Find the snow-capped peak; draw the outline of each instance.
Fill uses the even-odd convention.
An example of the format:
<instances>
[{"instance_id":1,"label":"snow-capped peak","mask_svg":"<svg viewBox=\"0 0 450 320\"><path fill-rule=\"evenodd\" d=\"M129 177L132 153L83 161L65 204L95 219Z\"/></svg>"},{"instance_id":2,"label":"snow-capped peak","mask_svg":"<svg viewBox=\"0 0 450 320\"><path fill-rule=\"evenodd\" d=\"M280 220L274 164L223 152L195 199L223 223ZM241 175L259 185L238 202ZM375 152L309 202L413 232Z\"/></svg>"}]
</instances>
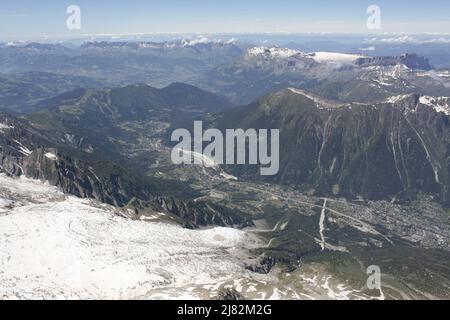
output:
<instances>
[{"instance_id":1,"label":"snow-capped peak","mask_svg":"<svg viewBox=\"0 0 450 320\"><path fill-rule=\"evenodd\" d=\"M254 47L249 49L248 48L247 54L250 56L261 56L268 57L274 59L278 58L283 59L289 58L298 55L304 55L304 53L300 51L295 50L286 48L274 47Z\"/></svg>"},{"instance_id":2,"label":"snow-capped peak","mask_svg":"<svg viewBox=\"0 0 450 320\"><path fill-rule=\"evenodd\" d=\"M319 52L307 53L297 50L287 48L277 47L269 47L261 46L259 47L254 47L247 50L247 55L251 57L262 57L270 59L287 59L291 58L298 57L306 58L321 64L330 64L334 65L339 64L339 65L346 64L352 64L358 59L365 56L357 54L350 54L330 52Z\"/></svg>"}]
</instances>

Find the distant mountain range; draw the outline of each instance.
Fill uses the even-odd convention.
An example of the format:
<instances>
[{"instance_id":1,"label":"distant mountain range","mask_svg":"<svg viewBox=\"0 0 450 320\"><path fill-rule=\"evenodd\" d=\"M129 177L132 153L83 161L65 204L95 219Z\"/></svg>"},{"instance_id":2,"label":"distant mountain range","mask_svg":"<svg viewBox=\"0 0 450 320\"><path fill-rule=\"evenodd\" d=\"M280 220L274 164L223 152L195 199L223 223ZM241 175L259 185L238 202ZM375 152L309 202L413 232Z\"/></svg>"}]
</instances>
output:
<instances>
[{"instance_id":1,"label":"distant mountain range","mask_svg":"<svg viewBox=\"0 0 450 320\"><path fill-rule=\"evenodd\" d=\"M230 41L182 40L169 42L88 42L78 46L66 47L60 44L33 44L0 46L0 69L3 79L0 83L0 109L11 110L21 113L41 99L46 99L62 92L77 88L115 87L138 83L144 83L156 87L163 87L175 82L187 83L227 97L235 105L247 104L267 94L288 87L301 88L336 101L370 103L399 94L416 93L433 96L449 96L450 81L449 70L435 70L426 58L413 54L404 54L396 56L370 56L366 53L308 52L273 46L262 47Z\"/></svg>"},{"instance_id":2,"label":"distant mountain range","mask_svg":"<svg viewBox=\"0 0 450 320\"><path fill-rule=\"evenodd\" d=\"M258 47L249 49L243 57L232 63L219 66L208 74L205 79L199 81L202 85L212 91L228 95L231 100L239 104L246 104L268 93L290 86L307 90L327 98L343 102L360 102L365 103L374 102L397 94L416 93L432 95L448 95L450 85L448 74L444 71L433 71L431 66L425 58L412 54L407 54L395 57L371 57L358 54L345 54L326 52L306 53L290 49Z\"/></svg>"},{"instance_id":3,"label":"distant mountain range","mask_svg":"<svg viewBox=\"0 0 450 320\"><path fill-rule=\"evenodd\" d=\"M46 44L32 43L24 45L12 45L0 47L0 73L20 73L32 71L55 73L64 75L90 77L103 82L104 86L115 86L145 82L154 86L166 86L174 82L185 82L192 78L221 64L231 62L242 54L242 50L232 42L201 42L178 41L162 43L142 42L90 42L74 47L68 47L58 44Z\"/></svg>"}]
</instances>

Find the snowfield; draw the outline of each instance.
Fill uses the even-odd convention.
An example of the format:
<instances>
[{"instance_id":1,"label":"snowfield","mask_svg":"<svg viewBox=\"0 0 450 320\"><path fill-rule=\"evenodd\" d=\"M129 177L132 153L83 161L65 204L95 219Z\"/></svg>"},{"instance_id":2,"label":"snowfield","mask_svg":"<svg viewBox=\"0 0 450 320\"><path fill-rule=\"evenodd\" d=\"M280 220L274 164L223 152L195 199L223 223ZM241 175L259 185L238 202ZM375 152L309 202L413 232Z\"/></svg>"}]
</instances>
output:
<instances>
[{"instance_id":1,"label":"snowfield","mask_svg":"<svg viewBox=\"0 0 450 320\"><path fill-rule=\"evenodd\" d=\"M257 230L247 229L245 231L227 228L215 228L199 230L189 230L158 219L163 213L134 220L127 217L126 211L119 211L111 206L62 194L58 189L45 183L25 178L10 178L0 173L0 300L11 299L210 299L215 297L221 288L231 286L250 299L364 299L369 297L343 283L318 266L307 266L291 274L283 272L276 267L267 275L248 271L244 265L255 261L249 249L265 246L256 235Z\"/></svg>"},{"instance_id":2,"label":"snowfield","mask_svg":"<svg viewBox=\"0 0 450 320\"><path fill-rule=\"evenodd\" d=\"M310 54L316 61L320 63L329 62L351 63L355 62L358 58L364 57L363 55L353 54L348 54L332 52L315 52L311 54Z\"/></svg>"},{"instance_id":3,"label":"snowfield","mask_svg":"<svg viewBox=\"0 0 450 320\"><path fill-rule=\"evenodd\" d=\"M179 298L200 298L192 286L214 284L243 276L247 273L239 256L241 247L258 245L255 237L242 231L226 228L216 228L204 230L188 230L169 223L137 221L117 215L112 207L105 205L94 206L90 201L62 195L56 188L28 179L12 179L0 174L0 299L73 299L84 298L91 299L108 298L112 299L147 298L178 298L173 292L170 296L162 295L160 289L191 288L186 290L176 290Z\"/></svg>"}]
</instances>

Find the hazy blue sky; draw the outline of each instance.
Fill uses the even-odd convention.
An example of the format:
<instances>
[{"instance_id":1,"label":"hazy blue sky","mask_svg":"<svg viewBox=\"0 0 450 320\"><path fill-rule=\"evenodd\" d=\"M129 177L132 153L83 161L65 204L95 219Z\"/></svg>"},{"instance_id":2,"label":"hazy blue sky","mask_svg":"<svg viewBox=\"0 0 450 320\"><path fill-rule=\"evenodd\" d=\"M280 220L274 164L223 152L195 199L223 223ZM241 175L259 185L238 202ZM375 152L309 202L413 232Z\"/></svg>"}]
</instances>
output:
<instances>
[{"instance_id":1,"label":"hazy blue sky","mask_svg":"<svg viewBox=\"0 0 450 320\"><path fill-rule=\"evenodd\" d=\"M308 1L294 0L133 0L124 1L104 0L74 0L70 1L60 0L18 0L10 1L0 0L0 41L6 39L26 39L47 36L53 37L65 35L168 32L205 33L221 32L226 33L253 32L292 32L296 33L319 32L352 33L367 33L366 22L368 17L366 10L369 5L375 4L381 7L382 27L381 32L425 33L432 32L450 33L450 1L446 0L381 0L377 1L355 0L335 0L331 1L319 0ZM72 4L80 5L82 16L81 30L69 31L66 27L66 8Z\"/></svg>"}]
</instances>

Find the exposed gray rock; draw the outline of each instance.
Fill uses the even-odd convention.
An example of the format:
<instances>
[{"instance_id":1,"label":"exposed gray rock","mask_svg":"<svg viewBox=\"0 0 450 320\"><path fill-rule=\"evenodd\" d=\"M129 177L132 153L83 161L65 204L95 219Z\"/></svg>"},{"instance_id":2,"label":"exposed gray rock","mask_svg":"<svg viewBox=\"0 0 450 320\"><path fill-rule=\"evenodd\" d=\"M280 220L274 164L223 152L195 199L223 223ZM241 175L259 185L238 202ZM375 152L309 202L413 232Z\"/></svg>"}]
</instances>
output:
<instances>
[{"instance_id":1,"label":"exposed gray rock","mask_svg":"<svg viewBox=\"0 0 450 320\"><path fill-rule=\"evenodd\" d=\"M218 295L215 300L233 301L236 300L245 300L245 299L237 290L233 288L227 287L228 288L223 288L219 291Z\"/></svg>"},{"instance_id":2,"label":"exposed gray rock","mask_svg":"<svg viewBox=\"0 0 450 320\"><path fill-rule=\"evenodd\" d=\"M405 54L400 56L374 57L366 57L360 58L356 60L356 64L363 67L374 66L390 66L402 64L412 69L427 70L431 70L432 68L427 58L419 56L416 54Z\"/></svg>"},{"instance_id":3,"label":"exposed gray rock","mask_svg":"<svg viewBox=\"0 0 450 320\"><path fill-rule=\"evenodd\" d=\"M213 225L232 227L233 226L242 227L248 227L253 225L250 215L240 212L233 211L229 209L223 208L211 203L203 202L196 202L189 200L183 200L170 197L166 197L158 196L154 201L160 208L181 218L185 221L183 226L190 228L196 228L200 226Z\"/></svg>"}]
</instances>

